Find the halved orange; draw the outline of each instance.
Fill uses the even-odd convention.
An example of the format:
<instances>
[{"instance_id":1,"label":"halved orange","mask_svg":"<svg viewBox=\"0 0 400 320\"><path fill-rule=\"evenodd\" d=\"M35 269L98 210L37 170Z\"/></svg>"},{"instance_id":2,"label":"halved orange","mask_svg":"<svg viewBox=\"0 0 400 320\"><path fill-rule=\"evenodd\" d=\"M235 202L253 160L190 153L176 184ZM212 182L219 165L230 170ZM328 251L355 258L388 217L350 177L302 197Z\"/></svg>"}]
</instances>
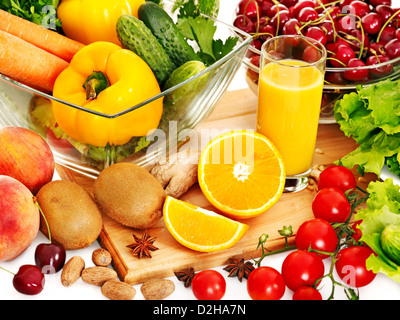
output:
<instances>
[{"instance_id":1,"label":"halved orange","mask_svg":"<svg viewBox=\"0 0 400 320\"><path fill-rule=\"evenodd\" d=\"M193 205L175 198L168 196L164 204L163 213L165 224L172 236L180 243L186 247L196 251L205 252L212 252L224 250L233 246L244 236L248 229L248 225L235 221L214 212Z\"/></svg>"},{"instance_id":2,"label":"halved orange","mask_svg":"<svg viewBox=\"0 0 400 320\"><path fill-rule=\"evenodd\" d=\"M198 173L199 184L203 193L212 205L231 218L240 219L246 219L259 215L267 210L278 201L283 192L286 175L283 160L278 150L270 140L261 134L248 130L234 130L218 136L209 142L202 152L199 160Z\"/></svg>"}]
</instances>

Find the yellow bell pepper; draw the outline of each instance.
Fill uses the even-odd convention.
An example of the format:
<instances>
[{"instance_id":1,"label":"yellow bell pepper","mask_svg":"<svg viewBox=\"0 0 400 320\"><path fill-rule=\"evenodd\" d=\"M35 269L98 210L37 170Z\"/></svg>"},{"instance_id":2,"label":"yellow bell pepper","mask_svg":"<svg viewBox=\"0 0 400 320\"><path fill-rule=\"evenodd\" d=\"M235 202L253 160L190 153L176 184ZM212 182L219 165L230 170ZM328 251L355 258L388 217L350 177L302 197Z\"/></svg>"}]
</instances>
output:
<instances>
[{"instance_id":1,"label":"yellow bell pepper","mask_svg":"<svg viewBox=\"0 0 400 320\"><path fill-rule=\"evenodd\" d=\"M119 17L125 14L130 14L137 17L139 7L146 0L62 0L57 10L57 17L61 20L64 33L70 38L85 44L89 44L98 41L103 41L112 42L116 44L120 44L116 31L116 24Z\"/></svg>"},{"instance_id":2,"label":"yellow bell pepper","mask_svg":"<svg viewBox=\"0 0 400 320\"><path fill-rule=\"evenodd\" d=\"M134 53L110 42L96 42L82 48L72 59L69 66L60 73L55 82L52 96L79 106L109 115L123 111L140 103L160 93L160 87L150 67L138 56ZM134 136L144 136L152 130L157 128L162 115L164 99L160 98L128 113L115 118L107 118L90 113L53 101L52 105L53 113L57 123L65 133L78 142L89 144L99 147L103 147L107 145L121 145L128 142ZM103 87L97 85L106 83Z\"/></svg>"}]
</instances>

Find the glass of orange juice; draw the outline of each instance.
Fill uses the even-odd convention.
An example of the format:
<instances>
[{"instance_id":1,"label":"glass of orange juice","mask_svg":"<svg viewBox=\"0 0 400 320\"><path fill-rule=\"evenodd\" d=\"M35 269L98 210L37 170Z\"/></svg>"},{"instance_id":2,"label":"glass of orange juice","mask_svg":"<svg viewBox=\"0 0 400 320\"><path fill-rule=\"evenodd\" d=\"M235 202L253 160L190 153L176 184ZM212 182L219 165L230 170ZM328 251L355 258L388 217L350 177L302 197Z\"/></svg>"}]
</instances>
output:
<instances>
[{"instance_id":1,"label":"glass of orange juice","mask_svg":"<svg viewBox=\"0 0 400 320\"><path fill-rule=\"evenodd\" d=\"M280 152L284 161L286 172L286 182L284 192L295 192L304 189L308 183L308 177L311 171L316 142L323 88L326 58L326 49L321 43L313 39L297 35L288 35L271 38L263 44L261 51L256 131L262 134L271 140Z\"/></svg>"}]
</instances>

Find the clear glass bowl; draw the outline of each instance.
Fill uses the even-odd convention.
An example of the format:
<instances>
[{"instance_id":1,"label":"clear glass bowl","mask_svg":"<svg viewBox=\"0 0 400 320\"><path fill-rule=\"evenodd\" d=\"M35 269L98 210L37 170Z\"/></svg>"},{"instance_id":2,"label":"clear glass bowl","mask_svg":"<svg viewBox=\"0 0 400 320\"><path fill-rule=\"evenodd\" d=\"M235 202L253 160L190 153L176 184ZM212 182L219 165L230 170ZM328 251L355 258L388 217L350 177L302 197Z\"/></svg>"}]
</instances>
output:
<instances>
[{"instance_id":1,"label":"clear glass bowl","mask_svg":"<svg viewBox=\"0 0 400 320\"><path fill-rule=\"evenodd\" d=\"M95 178L103 168L115 162L128 161L146 167L150 166L156 158L168 151L185 143L195 128L211 113L226 91L229 84L241 65L245 54L252 39L240 30L216 19L212 18L217 26L215 37L224 41L230 36L239 37L237 44L230 53L201 72L181 83L141 103L116 114L103 114L57 99L51 95L42 92L20 83L0 74L0 126L17 126L29 128L39 133L46 139L52 150L57 163L88 176ZM146 144L151 143L138 152L137 145L144 142L144 138L135 137L128 143L122 146L110 146L99 148L74 142L72 147L70 141L63 139L57 139L46 126L46 117L52 117L51 102L52 100L94 115L111 119L121 117L157 99L164 97L164 101L179 90L184 90L185 86L192 89L187 91L185 97L174 112L163 114L159 127L162 131L158 130L151 136L146 137ZM164 8L171 14L171 3L164 1L168 5Z\"/></svg>"},{"instance_id":2,"label":"clear glass bowl","mask_svg":"<svg viewBox=\"0 0 400 320\"><path fill-rule=\"evenodd\" d=\"M353 68L335 68L327 67L326 69L323 100L321 106L320 123L336 123L333 114L333 109L335 102L345 94L355 90L358 84L369 85L385 79L396 79L400 77L400 57L372 66ZM259 67L252 63L252 56L260 56L261 51L251 46L250 46L245 58L244 57L244 62L246 73L246 80L251 90L256 94L258 93L258 85ZM344 78L344 73L350 70L364 70L368 71L368 77L361 81L349 81ZM377 70L389 70L391 71L378 73Z\"/></svg>"}]
</instances>

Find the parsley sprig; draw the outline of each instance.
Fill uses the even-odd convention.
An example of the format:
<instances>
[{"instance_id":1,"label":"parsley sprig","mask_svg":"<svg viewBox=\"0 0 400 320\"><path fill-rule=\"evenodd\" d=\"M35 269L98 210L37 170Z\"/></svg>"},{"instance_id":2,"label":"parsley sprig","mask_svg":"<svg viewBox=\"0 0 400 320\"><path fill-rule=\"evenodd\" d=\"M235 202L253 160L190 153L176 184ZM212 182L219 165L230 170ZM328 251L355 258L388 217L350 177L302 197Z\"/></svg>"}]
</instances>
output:
<instances>
[{"instance_id":1,"label":"parsley sprig","mask_svg":"<svg viewBox=\"0 0 400 320\"><path fill-rule=\"evenodd\" d=\"M177 25L180 31L186 39L195 41L199 48L198 54L200 58L206 65L210 65L227 55L235 46L238 40L238 37L228 37L225 42L220 39L213 39L217 28L213 20L201 14L203 12L199 4L196 4L194 0L186 0L185 2L181 1L178 13L178 18Z\"/></svg>"},{"instance_id":2,"label":"parsley sprig","mask_svg":"<svg viewBox=\"0 0 400 320\"><path fill-rule=\"evenodd\" d=\"M56 10L59 4L59 0L35 0L37 1L29 0L2 0L0 3L0 9L8 12L12 14L47 28L57 30L61 27L61 22L56 16Z\"/></svg>"}]
</instances>

